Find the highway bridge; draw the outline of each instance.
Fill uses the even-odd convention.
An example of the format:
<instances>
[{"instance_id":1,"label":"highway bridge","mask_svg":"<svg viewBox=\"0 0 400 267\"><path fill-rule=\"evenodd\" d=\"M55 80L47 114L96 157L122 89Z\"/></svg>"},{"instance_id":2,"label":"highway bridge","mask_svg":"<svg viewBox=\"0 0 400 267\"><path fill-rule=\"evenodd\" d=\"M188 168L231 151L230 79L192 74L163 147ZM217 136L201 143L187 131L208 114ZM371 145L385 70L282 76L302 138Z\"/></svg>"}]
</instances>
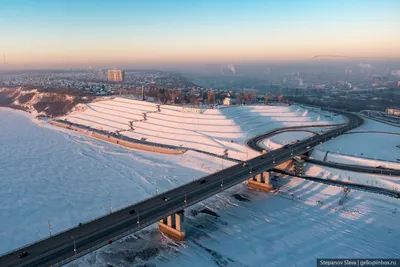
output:
<instances>
[{"instance_id":1,"label":"highway bridge","mask_svg":"<svg viewBox=\"0 0 400 267\"><path fill-rule=\"evenodd\" d=\"M318 136L311 137L299 142L249 160L245 164L241 163L181 186L94 220L65 231L51 237L12 251L0 257L0 266L34 267L39 266L60 266L95 250L123 237L138 231L143 228L158 221L161 227L165 221L170 226L171 216L175 214L175 218L183 218L182 210L238 184L248 179L262 174L278 165L291 159L297 155L306 153L319 144L349 130L357 127L364 122L361 118L353 114L339 111L334 111L348 117L347 123ZM183 226L179 220L175 220L175 231L182 231Z\"/></svg>"}]
</instances>

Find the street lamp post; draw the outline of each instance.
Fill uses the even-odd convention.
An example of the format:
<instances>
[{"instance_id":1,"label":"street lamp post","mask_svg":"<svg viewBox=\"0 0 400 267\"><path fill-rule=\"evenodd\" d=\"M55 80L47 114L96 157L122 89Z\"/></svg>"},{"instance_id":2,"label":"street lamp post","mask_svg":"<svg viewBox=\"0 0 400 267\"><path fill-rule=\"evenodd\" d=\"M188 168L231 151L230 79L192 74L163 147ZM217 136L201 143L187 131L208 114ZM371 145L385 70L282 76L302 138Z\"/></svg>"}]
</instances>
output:
<instances>
[{"instance_id":1,"label":"street lamp post","mask_svg":"<svg viewBox=\"0 0 400 267\"><path fill-rule=\"evenodd\" d=\"M137 217L137 222L139 228L140 225L140 215L138 210L137 209L138 216Z\"/></svg>"},{"instance_id":2,"label":"street lamp post","mask_svg":"<svg viewBox=\"0 0 400 267\"><path fill-rule=\"evenodd\" d=\"M74 237L72 236L70 237L73 239L74 245L74 256L76 259L76 251L77 253L76 246L76 241Z\"/></svg>"},{"instance_id":3,"label":"street lamp post","mask_svg":"<svg viewBox=\"0 0 400 267\"><path fill-rule=\"evenodd\" d=\"M52 236L52 231L51 227L50 220L48 220L48 224L50 237Z\"/></svg>"},{"instance_id":4,"label":"street lamp post","mask_svg":"<svg viewBox=\"0 0 400 267\"><path fill-rule=\"evenodd\" d=\"M158 188L155 180L154 182L153 182L156 188L156 195L158 195Z\"/></svg>"},{"instance_id":5,"label":"street lamp post","mask_svg":"<svg viewBox=\"0 0 400 267\"><path fill-rule=\"evenodd\" d=\"M221 186L222 188L223 186L223 177L222 175ZM223 168L223 164L224 156L222 159L222 170Z\"/></svg>"},{"instance_id":6,"label":"street lamp post","mask_svg":"<svg viewBox=\"0 0 400 267\"><path fill-rule=\"evenodd\" d=\"M185 197L184 202L186 206L187 203L187 194L185 190Z\"/></svg>"}]
</instances>

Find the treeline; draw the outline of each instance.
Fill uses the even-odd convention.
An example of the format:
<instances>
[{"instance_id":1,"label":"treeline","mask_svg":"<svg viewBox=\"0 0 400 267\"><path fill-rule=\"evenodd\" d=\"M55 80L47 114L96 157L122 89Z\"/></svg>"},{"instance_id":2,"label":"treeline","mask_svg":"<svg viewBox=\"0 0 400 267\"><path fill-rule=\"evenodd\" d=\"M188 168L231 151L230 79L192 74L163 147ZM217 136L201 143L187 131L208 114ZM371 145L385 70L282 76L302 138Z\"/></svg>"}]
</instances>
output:
<instances>
[{"instance_id":1,"label":"treeline","mask_svg":"<svg viewBox=\"0 0 400 267\"><path fill-rule=\"evenodd\" d=\"M244 104L248 105L262 102L266 104L270 102L290 103L287 99L278 92L274 95L266 94L262 97L259 96L256 91L245 91L236 93L232 91L226 92L212 91L214 90L196 92L189 90L166 89L162 88L144 88L144 94L145 98L154 98L154 101L164 104L182 104L199 105L203 104L214 105L219 103L222 104L223 100L227 97L234 99L236 104ZM140 98L142 95L142 88L130 89L122 89L117 92L117 94L126 95L133 95Z\"/></svg>"}]
</instances>

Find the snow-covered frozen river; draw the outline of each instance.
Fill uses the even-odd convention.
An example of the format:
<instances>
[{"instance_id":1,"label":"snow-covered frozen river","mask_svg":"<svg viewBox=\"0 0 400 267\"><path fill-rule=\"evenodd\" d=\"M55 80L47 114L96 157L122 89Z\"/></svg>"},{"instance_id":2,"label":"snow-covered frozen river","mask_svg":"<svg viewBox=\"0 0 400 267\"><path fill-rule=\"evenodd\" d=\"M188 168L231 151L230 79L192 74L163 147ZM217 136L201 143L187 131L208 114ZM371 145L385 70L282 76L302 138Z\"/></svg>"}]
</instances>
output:
<instances>
[{"instance_id":1,"label":"snow-covered frozen river","mask_svg":"<svg viewBox=\"0 0 400 267\"><path fill-rule=\"evenodd\" d=\"M297 179L284 178L279 185L279 190L273 193L263 193L249 190L245 184L239 185L201 203L186 211L186 227L188 239L184 242L176 243L163 236L152 226L136 234L86 256L68 266L192 266L315 266L316 257L400 257L400 219L399 200L361 192L352 192L342 206L338 204L342 194L342 189ZM109 200L114 210L155 194L156 186L160 192L189 181L221 167L221 161L191 152L186 153L182 156L169 156L129 150L76 134L36 125L26 114L6 109L0 110L0 253L47 236L49 219L54 233L109 212Z\"/></svg>"},{"instance_id":2,"label":"snow-covered frozen river","mask_svg":"<svg viewBox=\"0 0 400 267\"><path fill-rule=\"evenodd\" d=\"M110 204L114 210L151 196L157 192L162 192L201 176L220 167L220 161L216 165L213 158L193 153L185 154L181 156L170 156L130 150L66 131L59 131L54 128L40 126L34 123L26 113L0 107L0 254L49 235L48 220L54 233L66 229L83 222L108 213Z\"/></svg>"}]
</instances>

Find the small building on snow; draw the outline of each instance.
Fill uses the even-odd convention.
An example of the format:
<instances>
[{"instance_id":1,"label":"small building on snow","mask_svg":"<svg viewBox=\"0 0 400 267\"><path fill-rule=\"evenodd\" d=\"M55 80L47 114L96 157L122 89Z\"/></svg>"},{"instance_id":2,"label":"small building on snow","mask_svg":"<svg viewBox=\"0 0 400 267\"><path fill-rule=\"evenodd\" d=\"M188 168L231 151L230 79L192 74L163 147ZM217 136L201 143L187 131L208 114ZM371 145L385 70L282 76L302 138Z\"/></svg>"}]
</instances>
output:
<instances>
[{"instance_id":1,"label":"small building on snow","mask_svg":"<svg viewBox=\"0 0 400 267\"><path fill-rule=\"evenodd\" d=\"M223 99L223 104L224 106L228 106L236 104L236 99L229 97L225 97L224 101Z\"/></svg>"}]
</instances>

